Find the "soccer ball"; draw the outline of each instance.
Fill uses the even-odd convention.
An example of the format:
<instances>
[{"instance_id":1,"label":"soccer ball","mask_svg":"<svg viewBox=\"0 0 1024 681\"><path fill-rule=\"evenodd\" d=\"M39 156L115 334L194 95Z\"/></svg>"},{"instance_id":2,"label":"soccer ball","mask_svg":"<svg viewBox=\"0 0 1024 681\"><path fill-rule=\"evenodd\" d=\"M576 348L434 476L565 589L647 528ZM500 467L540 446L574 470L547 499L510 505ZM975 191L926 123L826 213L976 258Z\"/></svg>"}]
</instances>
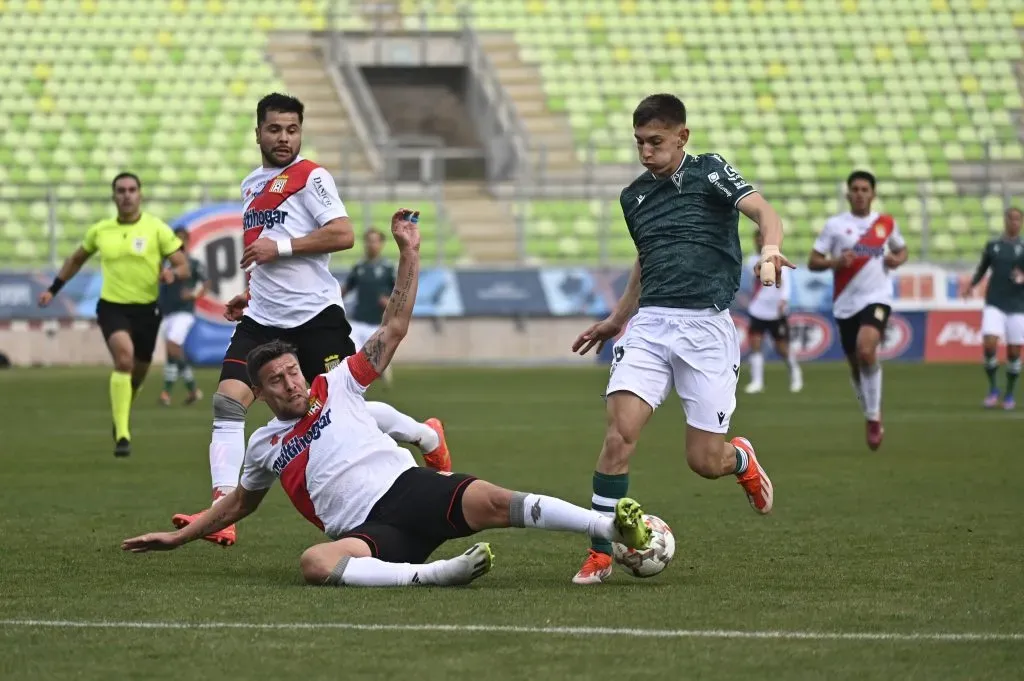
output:
<instances>
[{"instance_id":1,"label":"soccer ball","mask_svg":"<svg viewBox=\"0 0 1024 681\"><path fill-rule=\"evenodd\" d=\"M643 578L652 577L662 572L672 559L675 552L675 539L670 527L662 520L656 516L645 514L642 519L652 532L649 548L642 550L635 550L618 543L613 543L613 553L615 561L622 568L636 577Z\"/></svg>"}]
</instances>

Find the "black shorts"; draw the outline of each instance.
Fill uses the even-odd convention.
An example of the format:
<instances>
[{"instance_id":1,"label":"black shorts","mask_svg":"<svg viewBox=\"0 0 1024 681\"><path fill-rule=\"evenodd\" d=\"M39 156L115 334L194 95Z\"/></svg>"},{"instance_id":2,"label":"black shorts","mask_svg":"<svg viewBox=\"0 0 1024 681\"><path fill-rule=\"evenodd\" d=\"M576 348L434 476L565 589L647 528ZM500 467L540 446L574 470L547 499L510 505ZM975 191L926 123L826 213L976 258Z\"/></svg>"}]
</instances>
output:
<instances>
[{"instance_id":1,"label":"black shorts","mask_svg":"<svg viewBox=\"0 0 1024 681\"><path fill-rule=\"evenodd\" d=\"M343 359L355 353L355 347L350 337L351 329L341 306L331 305L303 324L293 328L286 329L264 326L246 316L238 323L233 334L223 362L220 380L234 379L249 383L246 367L246 356L257 346L275 340L281 340L296 346L301 369L307 381L311 383L316 376L332 369Z\"/></svg>"},{"instance_id":2,"label":"black shorts","mask_svg":"<svg viewBox=\"0 0 1024 681\"><path fill-rule=\"evenodd\" d=\"M773 340L777 342L784 340L788 340L790 335L789 330L788 320L785 316L774 320L764 320L751 316L749 318L748 334L753 335L762 335L766 332L770 334Z\"/></svg>"},{"instance_id":3,"label":"black shorts","mask_svg":"<svg viewBox=\"0 0 1024 681\"><path fill-rule=\"evenodd\" d=\"M372 556L387 562L420 564L424 562L445 541L474 534L465 521L462 508L462 498L467 486L478 478L469 475L454 473L441 473L426 468L416 467L403 472L375 505L364 523L343 534L339 538L352 537L361 539L369 546Z\"/></svg>"},{"instance_id":4,"label":"black shorts","mask_svg":"<svg viewBox=\"0 0 1024 681\"><path fill-rule=\"evenodd\" d=\"M158 306L155 302L150 304L130 304L114 303L100 299L96 306L97 320L105 340L109 341L110 336L117 331L127 331L132 340L134 358L141 362L151 362L158 335L162 317Z\"/></svg>"},{"instance_id":5,"label":"black shorts","mask_svg":"<svg viewBox=\"0 0 1024 681\"><path fill-rule=\"evenodd\" d=\"M844 319L835 319L839 331L841 343L844 353L849 356L855 355L859 329L863 326L870 326L878 329L883 338L891 311L891 306L884 304L870 304L851 317Z\"/></svg>"}]
</instances>

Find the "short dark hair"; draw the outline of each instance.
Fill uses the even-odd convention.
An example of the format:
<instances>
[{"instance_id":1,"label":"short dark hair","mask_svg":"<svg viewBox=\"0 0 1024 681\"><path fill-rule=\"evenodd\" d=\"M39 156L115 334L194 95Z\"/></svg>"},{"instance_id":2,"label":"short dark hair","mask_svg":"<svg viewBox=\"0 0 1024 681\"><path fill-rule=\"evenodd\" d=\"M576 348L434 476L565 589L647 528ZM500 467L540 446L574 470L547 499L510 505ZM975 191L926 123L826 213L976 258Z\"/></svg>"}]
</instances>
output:
<instances>
[{"instance_id":1,"label":"short dark hair","mask_svg":"<svg viewBox=\"0 0 1024 681\"><path fill-rule=\"evenodd\" d=\"M258 346L249 352L246 358L247 375L252 386L260 386L259 373L266 364L284 355L291 354L297 356L297 348L292 344L279 340L274 340Z\"/></svg>"},{"instance_id":2,"label":"short dark hair","mask_svg":"<svg viewBox=\"0 0 1024 681\"><path fill-rule=\"evenodd\" d=\"M367 229L364 235L364 238L372 235L376 235L382 240L384 239L384 235L383 231L379 229L374 227L369 227L371 228Z\"/></svg>"},{"instance_id":3,"label":"short dark hair","mask_svg":"<svg viewBox=\"0 0 1024 681\"><path fill-rule=\"evenodd\" d=\"M633 126L637 127L649 124L654 121L659 121L671 125L681 125L686 123L686 109L684 103L675 95L663 93L649 95L642 100L633 112Z\"/></svg>"},{"instance_id":4,"label":"short dark hair","mask_svg":"<svg viewBox=\"0 0 1024 681\"><path fill-rule=\"evenodd\" d=\"M137 183L137 188L141 190L142 186L141 180L139 178L135 173L129 172L121 172L114 177L111 183L111 190L116 192L116 185L118 181L127 178L133 179Z\"/></svg>"},{"instance_id":5,"label":"short dark hair","mask_svg":"<svg viewBox=\"0 0 1024 681\"><path fill-rule=\"evenodd\" d=\"M1010 213L1015 212L1022 215L1024 218L1024 210L1016 206L1009 206L1004 213L1004 217L1009 217Z\"/></svg>"},{"instance_id":6,"label":"short dark hair","mask_svg":"<svg viewBox=\"0 0 1024 681\"><path fill-rule=\"evenodd\" d=\"M260 126L265 122L268 112L272 111L282 113L296 113L301 124L303 122L304 106L300 100L294 97L275 92L267 95L260 99L257 105L257 125Z\"/></svg>"},{"instance_id":7,"label":"short dark hair","mask_svg":"<svg viewBox=\"0 0 1024 681\"><path fill-rule=\"evenodd\" d=\"M183 226L179 226L173 229L175 236L184 234L184 235L188 236L190 231L187 227Z\"/></svg>"},{"instance_id":8,"label":"short dark hair","mask_svg":"<svg viewBox=\"0 0 1024 681\"><path fill-rule=\"evenodd\" d=\"M863 180L868 182L873 191L876 187L876 178L872 173L861 170L856 170L849 174L846 182L848 190L856 180Z\"/></svg>"}]
</instances>

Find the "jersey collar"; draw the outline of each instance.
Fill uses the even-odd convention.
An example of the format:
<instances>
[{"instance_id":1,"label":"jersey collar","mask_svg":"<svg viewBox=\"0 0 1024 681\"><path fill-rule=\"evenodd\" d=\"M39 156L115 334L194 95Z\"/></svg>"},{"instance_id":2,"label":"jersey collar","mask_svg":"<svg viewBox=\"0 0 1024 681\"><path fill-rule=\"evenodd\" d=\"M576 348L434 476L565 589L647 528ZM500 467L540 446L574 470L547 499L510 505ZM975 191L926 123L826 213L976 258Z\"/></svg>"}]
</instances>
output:
<instances>
[{"instance_id":1,"label":"jersey collar","mask_svg":"<svg viewBox=\"0 0 1024 681\"><path fill-rule=\"evenodd\" d=\"M651 173L653 179L658 180L662 180L669 179L680 171L686 163L689 157L688 153L684 149L684 154L679 164L670 176L665 178L661 178L654 174L653 171L647 171Z\"/></svg>"}]
</instances>

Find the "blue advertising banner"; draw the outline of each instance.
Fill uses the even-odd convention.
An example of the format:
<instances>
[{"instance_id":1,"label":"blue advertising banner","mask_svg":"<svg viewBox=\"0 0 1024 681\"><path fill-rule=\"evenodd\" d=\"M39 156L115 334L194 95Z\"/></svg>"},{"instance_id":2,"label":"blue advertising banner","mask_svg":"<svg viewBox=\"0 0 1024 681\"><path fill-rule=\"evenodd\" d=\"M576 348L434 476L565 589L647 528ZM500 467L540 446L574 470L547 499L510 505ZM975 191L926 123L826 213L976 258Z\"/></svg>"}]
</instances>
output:
<instances>
[{"instance_id":1,"label":"blue advertising banner","mask_svg":"<svg viewBox=\"0 0 1024 681\"><path fill-rule=\"evenodd\" d=\"M42 274L32 275L8 273L0 273L0 319L38 320L67 318L76 316L74 300L67 297L59 296L46 308L38 308L37 301L40 294L48 288L53 278Z\"/></svg>"},{"instance_id":2,"label":"blue advertising banner","mask_svg":"<svg viewBox=\"0 0 1024 681\"><path fill-rule=\"evenodd\" d=\"M539 271L540 281L546 298L549 314L556 316L585 316L606 315L611 309L603 296L599 294L597 282L589 270L581 268L571 269L545 269Z\"/></svg>"},{"instance_id":3,"label":"blue advertising banner","mask_svg":"<svg viewBox=\"0 0 1024 681\"><path fill-rule=\"evenodd\" d=\"M537 269L525 269L523 270L494 270L490 271L478 270L458 271L455 276L459 288L465 316L550 316L550 312Z\"/></svg>"}]
</instances>

